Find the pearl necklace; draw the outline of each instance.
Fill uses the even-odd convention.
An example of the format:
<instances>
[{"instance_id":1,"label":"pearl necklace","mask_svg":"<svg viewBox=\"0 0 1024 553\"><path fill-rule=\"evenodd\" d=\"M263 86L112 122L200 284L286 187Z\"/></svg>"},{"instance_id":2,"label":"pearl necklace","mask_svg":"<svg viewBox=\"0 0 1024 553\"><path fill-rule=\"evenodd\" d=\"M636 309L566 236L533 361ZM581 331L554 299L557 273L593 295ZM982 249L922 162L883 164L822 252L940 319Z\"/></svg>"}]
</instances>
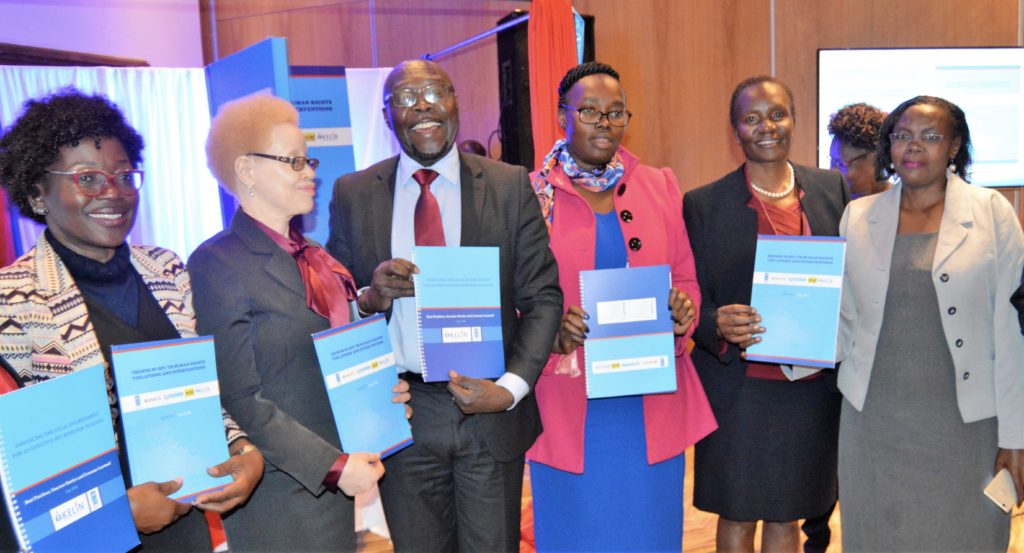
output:
<instances>
[{"instance_id":1,"label":"pearl necklace","mask_svg":"<svg viewBox=\"0 0 1024 553\"><path fill-rule=\"evenodd\" d=\"M791 163L787 162L787 166L789 167L789 184L784 190L777 192L771 192L760 187L750 179L750 186L758 193L766 197L773 199L780 199L789 195L793 190L795 186L795 174Z\"/></svg>"}]
</instances>

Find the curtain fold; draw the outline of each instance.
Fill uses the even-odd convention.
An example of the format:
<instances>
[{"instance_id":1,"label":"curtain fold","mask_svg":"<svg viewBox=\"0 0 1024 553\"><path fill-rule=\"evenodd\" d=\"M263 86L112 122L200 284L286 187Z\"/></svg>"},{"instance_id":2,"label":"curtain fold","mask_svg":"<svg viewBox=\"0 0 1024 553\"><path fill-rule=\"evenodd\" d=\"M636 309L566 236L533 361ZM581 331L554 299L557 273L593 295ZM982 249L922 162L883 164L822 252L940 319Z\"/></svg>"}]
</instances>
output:
<instances>
[{"instance_id":1,"label":"curtain fold","mask_svg":"<svg viewBox=\"0 0 1024 553\"><path fill-rule=\"evenodd\" d=\"M531 121L534 149L534 167L540 167L544 157L556 140L564 135L557 122L557 86L566 72L577 64L575 21L570 0L532 0L528 25L528 45Z\"/></svg>"},{"instance_id":2,"label":"curtain fold","mask_svg":"<svg viewBox=\"0 0 1024 553\"><path fill-rule=\"evenodd\" d=\"M170 249L185 258L204 240L222 229L218 185L206 166L205 141L209 129L210 119L204 68L33 67L19 66L0 66L0 126L9 127L21 113L25 101L45 96L71 85L88 94L102 94L118 106L131 125L144 137L143 168L146 172L136 224L128 239L132 243L158 245ZM12 220L0 222L5 237L15 226L18 239L15 248L20 254L33 246L42 231L42 227L15 214ZM3 215L15 212L7 209Z\"/></svg>"}]
</instances>

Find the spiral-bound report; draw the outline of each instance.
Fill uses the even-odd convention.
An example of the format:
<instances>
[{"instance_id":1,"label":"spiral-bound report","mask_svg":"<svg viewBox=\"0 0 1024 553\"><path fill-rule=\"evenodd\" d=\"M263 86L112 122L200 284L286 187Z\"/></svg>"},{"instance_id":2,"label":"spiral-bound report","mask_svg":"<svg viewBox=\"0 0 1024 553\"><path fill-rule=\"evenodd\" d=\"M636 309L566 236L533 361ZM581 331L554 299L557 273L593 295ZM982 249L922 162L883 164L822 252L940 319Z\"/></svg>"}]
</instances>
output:
<instances>
[{"instance_id":1,"label":"spiral-bound report","mask_svg":"<svg viewBox=\"0 0 1024 553\"><path fill-rule=\"evenodd\" d=\"M449 381L448 370L454 370L461 375L476 378L497 378L505 372L501 317L499 259L499 249L495 247L414 247L413 261L421 271L414 276L418 338L420 346L420 363L423 379L428 382Z\"/></svg>"},{"instance_id":2,"label":"spiral-bound report","mask_svg":"<svg viewBox=\"0 0 1024 553\"><path fill-rule=\"evenodd\" d=\"M0 473L7 510L21 549L27 551L127 551L139 544L119 464L102 365L97 365L0 396Z\"/></svg>"},{"instance_id":3,"label":"spiral-bound report","mask_svg":"<svg viewBox=\"0 0 1024 553\"><path fill-rule=\"evenodd\" d=\"M580 287L582 307L589 317L586 324L589 328L584 347L586 389L588 398L598 398L670 392L676 391L675 342L668 299L671 282L670 271L667 265L643 267L580 271Z\"/></svg>"}]
</instances>

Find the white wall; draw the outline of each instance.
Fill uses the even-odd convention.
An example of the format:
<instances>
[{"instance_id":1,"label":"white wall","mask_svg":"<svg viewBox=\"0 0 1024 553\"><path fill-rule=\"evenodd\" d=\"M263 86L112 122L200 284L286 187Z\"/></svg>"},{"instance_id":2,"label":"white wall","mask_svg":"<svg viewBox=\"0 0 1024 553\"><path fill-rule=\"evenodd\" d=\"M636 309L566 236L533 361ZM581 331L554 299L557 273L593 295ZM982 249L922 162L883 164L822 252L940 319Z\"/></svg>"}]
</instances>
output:
<instances>
[{"instance_id":1,"label":"white wall","mask_svg":"<svg viewBox=\"0 0 1024 553\"><path fill-rule=\"evenodd\" d=\"M17 1L0 0L0 42L147 60L153 67L202 67L203 61L199 6L198 0L51 0Z\"/></svg>"}]
</instances>

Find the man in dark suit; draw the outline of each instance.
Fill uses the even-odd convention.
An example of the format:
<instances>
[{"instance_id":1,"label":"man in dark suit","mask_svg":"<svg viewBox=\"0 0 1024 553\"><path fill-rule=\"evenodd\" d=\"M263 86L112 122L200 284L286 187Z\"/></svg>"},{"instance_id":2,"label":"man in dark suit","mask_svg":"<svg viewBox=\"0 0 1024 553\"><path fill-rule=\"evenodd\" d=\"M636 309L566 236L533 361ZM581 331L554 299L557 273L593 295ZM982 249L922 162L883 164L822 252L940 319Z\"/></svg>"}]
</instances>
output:
<instances>
[{"instance_id":1,"label":"man in dark suit","mask_svg":"<svg viewBox=\"0 0 1024 553\"><path fill-rule=\"evenodd\" d=\"M435 63L419 60L403 62L392 71L385 83L384 119L402 146L401 155L336 180L331 206L329 251L350 270L361 289L358 305L361 314L386 313L400 375L411 384L414 445L388 458L380 491L396 551L519 551L519 520L524 454L541 430L535 399L530 392L549 355L562 313L562 295L558 285L556 263L549 249L547 232L525 169L458 152L454 145L459 123L457 101L449 75ZM419 270L410 260L413 245L496 246L500 252L501 311L506 373L496 381L465 377L451 371L449 384L422 381L411 275Z\"/></svg>"}]
</instances>

